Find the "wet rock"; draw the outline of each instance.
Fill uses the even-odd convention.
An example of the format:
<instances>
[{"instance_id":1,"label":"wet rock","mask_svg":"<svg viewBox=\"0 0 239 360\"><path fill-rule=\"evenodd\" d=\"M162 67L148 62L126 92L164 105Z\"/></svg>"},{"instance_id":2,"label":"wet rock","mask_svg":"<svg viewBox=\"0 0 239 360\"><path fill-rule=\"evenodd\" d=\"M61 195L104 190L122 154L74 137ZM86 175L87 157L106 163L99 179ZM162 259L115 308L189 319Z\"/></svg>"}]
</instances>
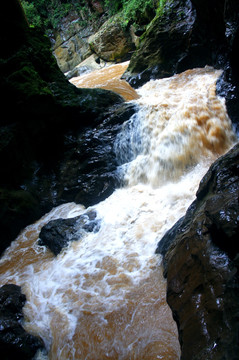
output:
<instances>
[{"instance_id":1,"label":"wet rock","mask_svg":"<svg viewBox=\"0 0 239 360\"><path fill-rule=\"evenodd\" d=\"M167 300L173 312L174 317L178 325L182 354L181 359L185 360L218 359L238 359L239 349L238 337L239 333L239 278L238 274L239 260L239 174L239 145L236 145L233 149L214 163L202 180L198 190L196 200L192 203L184 217L178 221L172 229L168 231L158 245L157 252L162 254L164 258L165 275L167 279Z\"/></svg>"},{"instance_id":2,"label":"wet rock","mask_svg":"<svg viewBox=\"0 0 239 360\"><path fill-rule=\"evenodd\" d=\"M151 78L160 78L172 75L181 72L190 68L201 67L208 65L224 69L234 67L233 62L238 63L238 51L236 51L238 40L236 33L238 32L238 17L239 15L238 2L234 0L214 0L210 1L188 0L167 1L164 9L157 14L148 27L145 33L141 36L139 46L133 55L128 69L124 77L132 86L136 87L140 86Z\"/></svg>"},{"instance_id":3,"label":"wet rock","mask_svg":"<svg viewBox=\"0 0 239 360\"><path fill-rule=\"evenodd\" d=\"M14 0L2 4L0 25L4 35L2 39L2 50L0 56L0 87L2 106L2 113L0 127L0 165L2 170L0 182L0 189L1 207L0 212L1 240L0 251L2 252L16 236L22 228L34 221L57 204L62 203L59 193L55 193L56 179L60 188L64 187L61 181L56 175L60 161L65 158L64 151L69 150L70 145L65 145L66 134L72 131L78 135L83 131L95 128L99 123L99 114L105 113L110 107L123 103L123 98L109 91L98 89L78 89L69 83L58 67L52 54L49 39L36 29L29 28L19 2ZM11 14L11 27L5 14Z\"/></svg>"},{"instance_id":4,"label":"wet rock","mask_svg":"<svg viewBox=\"0 0 239 360\"><path fill-rule=\"evenodd\" d=\"M123 124L127 120L136 112L135 106L126 103L112 111L101 115L98 126L94 128L88 128L83 132L71 131L66 133L64 139L64 146L61 151L57 166L53 169L46 168L40 169L36 172L31 182L28 182L26 190L35 193L40 199L42 209L48 202L51 207L64 203L73 201L82 204L86 207L91 206L107 198L120 184L120 179L117 172L117 161L114 146L115 139Z\"/></svg>"},{"instance_id":5,"label":"wet rock","mask_svg":"<svg viewBox=\"0 0 239 360\"><path fill-rule=\"evenodd\" d=\"M160 78L173 75L176 71L176 67L178 60L185 56L187 50L190 42L190 39L196 18L196 14L190 1L175 1L171 2L167 2L162 15L161 11L152 21L148 27L147 31L142 35L139 47L132 56L128 70L123 77L133 86L137 87L142 85L142 77L144 82L148 81L151 77L150 74L152 70L158 78Z\"/></svg>"},{"instance_id":6,"label":"wet rock","mask_svg":"<svg viewBox=\"0 0 239 360\"><path fill-rule=\"evenodd\" d=\"M100 228L100 221L97 217L97 213L93 210L91 210L79 216L73 218L67 219L57 219L51 221L42 228L39 237L39 245L43 245L48 247L55 255L59 254L63 248L67 247L68 243L74 241L78 241L83 237L85 233L90 232L98 232Z\"/></svg>"},{"instance_id":7,"label":"wet rock","mask_svg":"<svg viewBox=\"0 0 239 360\"><path fill-rule=\"evenodd\" d=\"M227 110L231 119L235 125L236 129L239 135L239 73L238 65L239 61L239 55L238 51L239 45L239 3L236 1L229 1L229 0L225 2L225 21L224 19L226 30L226 36L228 47L228 51L229 55L227 64L224 68L224 72L219 80L217 84L217 91L219 95L223 96L226 100Z\"/></svg>"},{"instance_id":8,"label":"wet rock","mask_svg":"<svg viewBox=\"0 0 239 360\"><path fill-rule=\"evenodd\" d=\"M5 285L0 288L0 345L1 359L6 360L21 359L28 360L32 359L38 350L44 349L44 345L41 339L27 333L24 329L21 324L23 317L22 309L25 303L26 299L25 295L21 293L20 287L12 284Z\"/></svg>"}]
</instances>

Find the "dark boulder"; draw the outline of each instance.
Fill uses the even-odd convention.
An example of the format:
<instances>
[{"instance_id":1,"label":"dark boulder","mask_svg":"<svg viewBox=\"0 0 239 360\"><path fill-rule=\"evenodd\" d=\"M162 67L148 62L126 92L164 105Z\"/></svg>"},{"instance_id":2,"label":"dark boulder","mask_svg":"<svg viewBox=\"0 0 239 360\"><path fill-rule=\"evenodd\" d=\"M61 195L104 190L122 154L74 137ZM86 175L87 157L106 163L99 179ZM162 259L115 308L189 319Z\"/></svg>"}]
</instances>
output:
<instances>
[{"instance_id":1,"label":"dark boulder","mask_svg":"<svg viewBox=\"0 0 239 360\"><path fill-rule=\"evenodd\" d=\"M117 166L117 159L114 147L116 137L121 129L123 123L131 117L136 111L135 105L130 104L125 104L113 111L110 111L97 127L87 130L83 133L77 134L71 132L70 136L71 142L74 138L74 145L71 143L70 147L65 152L63 157L57 174L58 178L58 187L57 191L59 200L66 202L73 201L80 203L87 207L102 201L112 194L115 189L120 186L122 180L118 177ZM65 137L68 144L69 137Z\"/></svg>"},{"instance_id":2,"label":"dark boulder","mask_svg":"<svg viewBox=\"0 0 239 360\"><path fill-rule=\"evenodd\" d=\"M39 245L43 245L48 247L55 255L59 254L63 248L67 247L68 243L73 241L77 241L81 239L87 232L98 232L100 228L100 221L97 217L97 213L93 210L91 210L79 216L73 218L65 219L57 219L51 221L42 228L39 237Z\"/></svg>"},{"instance_id":3,"label":"dark boulder","mask_svg":"<svg viewBox=\"0 0 239 360\"><path fill-rule=\"evenodd\" d=\"M21 293L20 287L12 284L5 285L0 288L0 351L2 360L11 360L20 359L29 360L33 358L38 350L44 350L44 345L41 339L27 333L24 329L21 324L23 317L22 309L25 303L26 299L25 295Z\"/></svg>"},{"instance_id":4,"label":"dark boulder","mask_svg":"<svg viewBox=\"0 0 239 360\"><path fill-rule=\"evenodd\" d=\"M167 278L167 300L173 312L174 317L178 325L182 353L181 360L199 360L203 359L218 360L227 359L234 360L239 358L239 275L238 271L239 261L239 145L236 145L233 149L214 163L200 183L196 199L189 208L185 216L177 222L173 228L167 232L158 245L157 252L163 254L165 274Z\"/></svg>"},{"instance_id":5,"label":"dark boulder","mask_svg":"<svg viewBox=\"0 0 239 360\"><path fill-rule=\"evenodd\" d=\"M84 131L70 130L64 134L64 142L58 157L58 161L54 167L47 166L47 165L40 167L36 170L32 179L25 183L25 190L36 195L39 200L40 205L40 209L47 211L53 207L68 202L74 202L83 204L86 207L93 205L103 200L113 193L116 187L120 186L120 181L117 171L117 161L114 146L115 139L122 126L123 122L129 119L131 115L135 113L136 109L133 105L125 103L118 107L100 115L98 119L98 125L92 128L88 127Z\"/></svg>"}]
</instances>

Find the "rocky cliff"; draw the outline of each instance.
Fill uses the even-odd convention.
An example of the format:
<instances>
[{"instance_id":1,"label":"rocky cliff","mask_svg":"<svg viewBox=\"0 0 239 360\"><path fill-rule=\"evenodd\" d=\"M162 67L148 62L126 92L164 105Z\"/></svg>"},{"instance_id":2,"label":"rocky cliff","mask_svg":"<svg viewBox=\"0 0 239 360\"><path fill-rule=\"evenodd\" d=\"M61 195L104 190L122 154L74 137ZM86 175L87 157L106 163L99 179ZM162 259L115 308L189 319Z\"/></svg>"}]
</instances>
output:
<instances>
[{"instance_id":1,"label":"rocky cliff","mask_svg":"<svg viewBox=\"0 0 239 360\"><path fill-rule=\"evenodd\" d=\"M129 81L132 86L138 87L147 81L151 78L160 78L170 76L190 68L202 67L208 65L225 70L218 90L222 96L226 97L229 114L234 122L239 123L239 110L238 105L239 93L238 89L239 77L238 71L239 55L238 49L239 45L239 2L236 0L213 0L209 1L205 0L201 1L195 0L177 0L173 1L167 1L163 11L159 12L149 25L145 33L141 36L139 46L133 55L128 69L123 77Z\"/></svg>"},{"instance_id":2,"label":"rocky cliff","mask_svg":"<svg viewBox=\"0 0 239 360\"><path fill-rule=\"evenodd\" d=\"M97 196L97 191L92 183L79 186L78 177L79 170L89 181L91 171L98 169L106 164L98 161L97 165L86 168L88 158L94 156L85 150L80 151L76 144L81 139L84 129L93 129L107 117L106 113L108 108L124 102L118 95L104 90L99 90L78 89L69 83L59 69L51 52L48 38L34 29L29 28L20 4L17 0L11 0L3 4L1 11L1 26L3 37L0 58L0 65L1 83L0 81L2 112L0 130L1 134L0 147L0 161L2 172L0 183L1 210L0 215L1 231L0 252L2 252L17 235L20 230L59 203L73 200L88 204L93 202L92 196L101 199L109 193L110 183L113 187L114 181L102 176L102 180L94 183L101 195ZM66 181L66 174L73 161L76 178L70 180L69 175ZM7 14L11 14L11 26L9 26ZM92 195L87 196L90 188ZM110 174L109 165L106 174ZM66 182L64 186L61 178ZM70 160L71 155L74 159Z\"/></svg>"},{"instance_id":3,"label":"rocky cliff","mask_svg":"<svg viewBox=\"0 0 239 360\"><path fill-rule=\"evenodd\" d=\"M137 2L131 1L116 1L112 2L106 1L91 1L89 0L80 11L75 6L75 10L70 11L67 16L63 18L57 28L50 31L53 45L53 51L59 66L64 73L68 73L67 76L80 76L79 68L87 65L81 63L93 55L94 55L97 61L96 68L99 63L103 66L108 62L121 62L130 59L138 43L140 34L142 34L147 26L155 15L158 2L156 1Z\"/></svg>"},{"instance_id":4,"label":"rocky cliff","mask_svg":"<svg viewBox=\"0 0 239 360\"><path fill-rule=\"evenodd\" d=\"M101 62L103 67L108 63L122 62L129 59L135 49L134 36L134 32L132 28L124 28L122 23L121 14L110 17L106 16L96 20L94 22L82 27L77 23L77 19L72 21L71 18L66 19L66 24L56 35L56 40L53 47L54 54L61 70L66 73L75 69L72 73L75 77L81 74L76 72L79 68L85 66L82 62L94 55L97 62L94 66Z\"/></svg>"}]
</instances>

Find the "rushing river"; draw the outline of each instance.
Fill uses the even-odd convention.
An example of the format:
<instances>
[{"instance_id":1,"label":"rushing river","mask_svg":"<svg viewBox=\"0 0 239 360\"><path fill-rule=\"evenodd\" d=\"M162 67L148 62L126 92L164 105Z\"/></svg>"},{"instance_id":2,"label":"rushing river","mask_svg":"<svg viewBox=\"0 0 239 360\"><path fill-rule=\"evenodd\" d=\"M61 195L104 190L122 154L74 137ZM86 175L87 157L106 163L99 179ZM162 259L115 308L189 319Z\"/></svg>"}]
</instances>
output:
<instances>
[{"instance_id":1,"label":"rushing river","mask_svg":"<svg viewBox=\"0 0 239 360\"><path fill-rule=\"evenodd\" d=\"M155 254L157 243L165 233L185 212L187 208L194 199L200 180L212 162L231 147L235 140L223 99L216 96L215 83L221 72L208 68L191 70L167 79L151 81L131 94L140 111L125 123L115 142L115 150L119 164L119 173L125 178L125 186L117 190L106 200L92 207L97 213L101 229L96 233L89 233L77 242L72 243L56 257L47 249L36 244L41 227L51 219L73 217L86 211L83 207L72 203L63 205L53 210L36 223L27 227L6 251L0 262L1 275L0 284L13 283L20 285L28 298L24 310L25 319L24 326L26 330L44 339L50 360L103 360L110 359L133 360L180 359L180 350L176 325L166 301L166 282L162 275L161 258ZM80 86L82 79L74 80Z\"/></svg>"},{"instance_id":2,"label":"rushing river","mask_svg":"<svg viewBox=\"0 0 239 360\"><path fill-rule=\"evenodd\" d=\"M71 83L80 88L101 88L112 91L116 92L120 95L127 101L137 99L138 95L136 91L124 80L120 79L122 75L125 71L129 65L129 61L125 62L108 67L103 68L99 70L92 71L91 73L87 74L77 77L72 78L70 81Z\"/></svg>"}]
</instances>

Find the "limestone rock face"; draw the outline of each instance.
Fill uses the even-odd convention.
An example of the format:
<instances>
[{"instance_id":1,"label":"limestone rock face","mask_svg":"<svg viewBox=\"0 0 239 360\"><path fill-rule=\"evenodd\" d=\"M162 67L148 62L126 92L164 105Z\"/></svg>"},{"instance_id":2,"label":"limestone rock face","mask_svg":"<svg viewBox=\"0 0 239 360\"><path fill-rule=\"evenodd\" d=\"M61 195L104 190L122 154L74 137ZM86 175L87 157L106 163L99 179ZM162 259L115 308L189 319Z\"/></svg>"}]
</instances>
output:
<instances>
[{"instance_id":1,"label":"limestone rock face","mask_svg":"<svg viewBox=\"0 0 239 360\"><path fill-rule=\"evenodd\" d=\"M134 45L129 32L125 32L121 24L120 20L118 16L114 16L104 23L97 33L91 36L88 41L93 52L97 54L101 58L106 61L110 62L111 61L119 62L128 59L128 53L134 49Z\"/></svg>"},{"instance_id":2,"label":"limestone rock face","mask_svg":"<svg viewBox=\"0 0 239 360\"><path fill-rule=\"evenodd\" d=\"M89 24L86 27L82 27L77 23L77 19L70 22L64 26L62 24L62 29L55 35L56 39L53 48L58 65L64 73L74 69L79 64L85 60L93 54L104 61L109 62L118 62L130 59L131 53L135 48L135 46L132 31L123 28L120 19L118 15L115 15L102 24L103 18L102 20L98 20L94 27ZM98 32L96 29L98 23Z\"/></svg>"},{"instance_id":3,"label":"limestone rock face","mask_svg":"<svg viewBox=\"0 0 239 360\"><path fill-rule=\"evenodd\" d=\"M84 75L91 72L95 70L99 70L103 68L107 65L109 65L112 63L107 63L101 59L95 54L93 54L79 64L72 70L65 73L65 76L69 79L83 75Z\"/></svg>"},{"instance_id":4,"label":"limestone rock face","mask_svg":"<svg viewBox=\"0 0 239 360\"><path fill-rule=\"evenodd\" d=\"M197 193L197 198L189 208L185 216L178 221L172 229L168 231L158 245L157 252L164 256L165 275L167 279L167 300L173 312L174 317L178 325L182 353L181 360L199 360L238 359L239 349L238 337L239 333L239 279L238 275L239 257L239 145L236 145L230 152L216 161L202 180Z\"/></svg>"},{"instance_id":5,"label":"limestone rock face","mask_svg":"<svg viewBox=\"0 0 239 360\"><path fill-rule=\"evenodd\" d=\"M65 30L65 28L56 35L56 40L53 49L53 53L62 72L67 72L71 70L76 66L87 58L92 54L88 41L89 36L91 36L93 32L91 25L85 28L81 28L75 21L70 22ZM72 29L70 33L68 33L68 28Z\"/></svg>"},{"instance_id":6,"label":"limestone rock face","mask_svg":"<svg viewBox=\"0 0 239 360\"><path fill-rule=\"evenodd\" d=\"M54 54L56 57L58 65L62 72L66 72L71 70L77 65L91 55L91 50L87 42L86 42L81 38L79 34L78 34L73 37L67 41L65 42L54 50Z\"/></svg>"}]
</instances>

